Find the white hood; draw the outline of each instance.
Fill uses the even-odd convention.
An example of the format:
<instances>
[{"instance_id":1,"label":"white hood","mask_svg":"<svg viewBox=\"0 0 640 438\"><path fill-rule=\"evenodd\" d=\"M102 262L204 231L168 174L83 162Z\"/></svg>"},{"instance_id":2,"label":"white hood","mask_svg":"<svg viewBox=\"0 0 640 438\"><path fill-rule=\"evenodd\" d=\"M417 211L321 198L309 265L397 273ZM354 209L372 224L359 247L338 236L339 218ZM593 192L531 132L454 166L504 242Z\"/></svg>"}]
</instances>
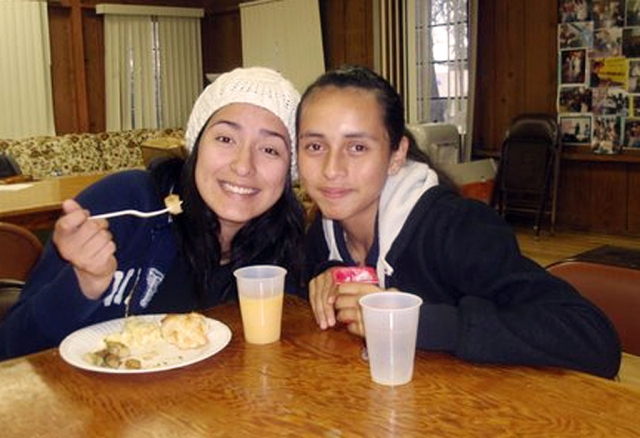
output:
<instances>
[{"instance_id":1,"label":"white hood","mask_svg":"<svg viewBox=\"0 0 640 438\"><path fill-rule=\"evenodd\" d=\"M393 267L386 262L386 255L402 228L408 216L416 203L425 192L432 187L438 185L438 176L427 164L408 160L397 174L389 177L383 190L380 199L378 216L379 256L376 268L381 289L385 287L385 276L393 274ZM328 219L323 219L323 230L330 251L329 259L342 261L335 239L333 221Z\"/></svg>"}]
</instances>

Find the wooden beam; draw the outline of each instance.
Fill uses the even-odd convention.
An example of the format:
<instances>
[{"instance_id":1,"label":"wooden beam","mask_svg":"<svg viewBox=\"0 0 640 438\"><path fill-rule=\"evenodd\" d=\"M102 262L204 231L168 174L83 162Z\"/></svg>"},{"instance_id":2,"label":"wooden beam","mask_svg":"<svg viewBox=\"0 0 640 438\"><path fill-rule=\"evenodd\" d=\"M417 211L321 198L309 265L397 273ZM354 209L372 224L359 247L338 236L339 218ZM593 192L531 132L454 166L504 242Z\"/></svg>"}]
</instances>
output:
<instances>
[{"instance_id":1,"label":"wooden beam","mask_svg":"<svg viewBox=\"0 0 640 438\"><path fill-rule=\"evenodd\" d=\"M79 0L69 0L69 5L71 8L71 32L75 81L77 117L78 115L77 125L79 132L89 132L88 100L86 82L85 56L83 35L82 18L82 8Z\"/></svg>"}]
</instances>

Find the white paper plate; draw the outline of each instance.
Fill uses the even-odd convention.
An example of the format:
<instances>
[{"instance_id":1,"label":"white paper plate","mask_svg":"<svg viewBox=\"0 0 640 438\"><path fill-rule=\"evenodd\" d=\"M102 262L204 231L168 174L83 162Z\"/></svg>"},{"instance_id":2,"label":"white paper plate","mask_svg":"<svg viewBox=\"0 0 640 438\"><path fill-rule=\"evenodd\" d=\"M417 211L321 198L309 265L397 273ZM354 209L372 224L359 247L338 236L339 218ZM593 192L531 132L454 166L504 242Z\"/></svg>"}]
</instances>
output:
<instances>
[{"instance_id":1,"label":"white paper plate","mask_svg":"<svg viewBox=\"0 0 640 438\"><path fill-rule=\"evenodd\" d=\"M104 373L127 374L145 373L163 371L183 367L203 360L221 351L231 341L231 331L227 326L219 321L204 317L210 329L208 333L209 343L205 346L195 349L181 350L170 343L162 342L146 352L133 352L132 356L142 361L142 369L114 369L94 365L86 361L84 357L87 353L94 352L104 348L103 340L107 336L121 331L124 324L125 318L120 318L89 326L74 332L66 337L59 346L61 357L70 364L82 369ZM165 314L135 316L147 322L162 320Z\"/></svg>"}]
</instances>

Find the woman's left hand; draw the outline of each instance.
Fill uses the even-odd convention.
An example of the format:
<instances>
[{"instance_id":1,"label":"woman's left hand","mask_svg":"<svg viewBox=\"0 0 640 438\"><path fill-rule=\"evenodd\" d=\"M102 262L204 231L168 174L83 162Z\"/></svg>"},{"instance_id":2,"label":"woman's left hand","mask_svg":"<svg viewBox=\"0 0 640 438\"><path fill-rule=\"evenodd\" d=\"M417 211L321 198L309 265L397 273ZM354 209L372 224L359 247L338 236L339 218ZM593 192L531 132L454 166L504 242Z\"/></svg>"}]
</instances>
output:
<instances>
[{"instance_id":1,"label":"woman's left hand","mask_svg":"<svg viewBox=\"0 0 640 438\"><path fill-rule=\"evenodd\" d=\"M353 334L364 337L365 332L361 309L358 301L361 297L371 293L381 291L377 284L351 282L338 285L338 294L334 305L336 313L336 319L347 326L348 331Z\"/></svg>"}]
</instances>

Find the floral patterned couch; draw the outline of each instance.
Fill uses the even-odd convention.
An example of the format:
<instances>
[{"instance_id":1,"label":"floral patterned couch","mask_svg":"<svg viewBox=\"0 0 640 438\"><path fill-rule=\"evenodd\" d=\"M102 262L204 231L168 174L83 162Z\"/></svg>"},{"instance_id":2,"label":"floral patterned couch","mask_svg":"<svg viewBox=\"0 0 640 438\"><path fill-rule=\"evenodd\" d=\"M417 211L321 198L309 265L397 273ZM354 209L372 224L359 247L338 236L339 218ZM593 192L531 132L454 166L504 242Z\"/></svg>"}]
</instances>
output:
<instances>
[{"instance_id":1,"label":"floral patterned couch","mask_svg":"<svg viewBox=\"0 0 640 438\"><path fill-rule=\"evenodd\" d=\"M137 129L128 131L95 133L69 134L58 136L47 136L33 137L20 140L0 140L0 153L5 153L13 157L20 167L22 174L38 179L54 176L115 171L127 168L144 167L141 144L148 139L163 137L172 137L182 139L184 135L184 129Z\"/></svg>"}]
</instances>

